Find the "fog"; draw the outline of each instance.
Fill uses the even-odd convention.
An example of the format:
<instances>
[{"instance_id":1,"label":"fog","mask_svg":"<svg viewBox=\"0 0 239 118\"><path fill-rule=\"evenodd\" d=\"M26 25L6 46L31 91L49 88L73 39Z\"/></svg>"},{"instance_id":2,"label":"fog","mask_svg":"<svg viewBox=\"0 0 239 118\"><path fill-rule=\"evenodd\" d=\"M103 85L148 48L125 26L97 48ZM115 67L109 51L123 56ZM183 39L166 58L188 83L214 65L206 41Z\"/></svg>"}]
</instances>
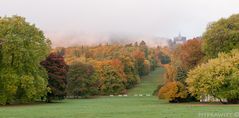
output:
<instances>
[{"instance_id":1,"label":"fog","mask_svg":"<svg viewBox=\"0 0 239 118\"><path fill-rule=\"evenodd\" d=\"M136 41L145 40L152 44L152 45L160 42L164 42L165 38L172 38L180 33L189 38L200 36L205 30L208 23L217 20L222 17L226 17L239 12L239 0L0 0L0 15L5 16L18 15L26 17L26 20L34 24L45 32L46 36L52 40L54 46L66 46L86 44L94 44L111 41L112 39L121 41Z\"/></svg>"}]
</instances>

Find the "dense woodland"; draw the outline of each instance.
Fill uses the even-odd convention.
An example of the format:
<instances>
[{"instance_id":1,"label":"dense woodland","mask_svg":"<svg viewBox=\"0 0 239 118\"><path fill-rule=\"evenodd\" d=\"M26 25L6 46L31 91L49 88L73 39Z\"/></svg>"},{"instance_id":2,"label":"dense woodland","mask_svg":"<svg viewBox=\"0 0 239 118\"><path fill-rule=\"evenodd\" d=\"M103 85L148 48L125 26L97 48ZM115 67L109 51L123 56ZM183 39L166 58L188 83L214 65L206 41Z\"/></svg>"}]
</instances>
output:
<instances>
[{"instance_id":1,"label":"dense woodland","mask_svg":"<svg viewBox=\"0 0 239 118\"><path fill-rule=\"evenodd\" d=\"M164 67L166 80L163 85L159 85L156 91L159 98L166 99L170 102L184 102L197 101L202 99L206 96L211 96L218 99L223 103L239 103L239 48L239 15L233 15L227 19L221 19L208 25L206 32L201 37L188 40L183 44L179 44L176 48L171 49L167 47L162 48L158 46L154 48L147 46L146 42L142 41L129 44L100 44L96 46L80 46L64 48L60 47L52 49L50 40L45 37L43 32L34 25L27 22L24 18L19 16L5 17L0 18L0 104L7 104L26 103L38 101L45 101L50 102L55 99L63 99L67 96L73 98L88 98L92 96L105 95L127 94L127 90L132 88L140 83L141 77L147 75L157 67Z\"/></svg>"},{"instance_id":2,"label":"dense woodland","mask_svg":"<svg viewBox=\"0 0 239 118\"><path fill-rule=\"evenodd\" d=\"M89 47L87 46L72 47L66 48L57 48L53 50L53 52L64 57L66 62L69 66L69 70L67 82L68 83L67 92L69 96L75 96L88 97L94 95L101 95L122 94L126 94L128 89L133 87L140 82L140 77L148 74L161 64L161 61L164 62L166 57L162 52L160 47L156 48L149 48L143 40L138 44L137 42L133 44L121 45L111 44L101 45Z\"/></svg>"}]
</instances>

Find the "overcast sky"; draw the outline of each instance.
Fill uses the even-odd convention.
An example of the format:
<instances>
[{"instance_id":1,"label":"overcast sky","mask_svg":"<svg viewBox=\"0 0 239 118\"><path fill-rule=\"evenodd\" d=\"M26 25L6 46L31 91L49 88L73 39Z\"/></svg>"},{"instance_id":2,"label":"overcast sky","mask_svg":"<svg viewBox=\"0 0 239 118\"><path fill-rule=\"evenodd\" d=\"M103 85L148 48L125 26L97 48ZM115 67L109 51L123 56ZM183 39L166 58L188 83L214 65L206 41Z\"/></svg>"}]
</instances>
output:
<instances>
[{"instance_id":1,"label":"overcast sky","mask_svg":"<svg viewBox=\"0 0 239 118\"><path fill-rule=\"evenodd\" d=\"M204 32L206 27L209 22L217 20L222 17L227 17L232 14L239 13L239 0L0 0L0 15L3 16L7 15L8 16L15 14L26 17L27 21L34 23L45 32L50 33L62 32L67 33L73 32L76 33L121 33L137 35L148 35L172 38L180 33L190 38L191 37L199 36Z\"/></svg>"}]
</instances>

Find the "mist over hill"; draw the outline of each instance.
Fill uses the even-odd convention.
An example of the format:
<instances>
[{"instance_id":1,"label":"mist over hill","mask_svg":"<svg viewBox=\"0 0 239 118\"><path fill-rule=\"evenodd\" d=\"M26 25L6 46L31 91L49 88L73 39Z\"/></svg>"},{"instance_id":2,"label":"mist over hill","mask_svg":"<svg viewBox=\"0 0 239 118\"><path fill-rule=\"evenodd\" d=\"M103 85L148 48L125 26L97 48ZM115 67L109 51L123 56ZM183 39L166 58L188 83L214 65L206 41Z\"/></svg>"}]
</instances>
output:
<instances>
[{"instance_id":1,"label":"mist over hill","mask_svg":"<svg viewBox=\"0 0 239 118\"><path fill-rule=\"evenodd\" d=\"M69 47L73 46L86 45L90 46L102 44L127 44L132 43L139 42L143 40L147 43L148 46L154 47L159 46L163 46L167 45L167 42L168 38L159 37L153 36L133 35L123 34L113 34L115 33L109 34L90 33L61 33L57 32L59 33L46 33L46 37L50 39L52 42L52 46L55 47Z\"/></svg>"}]
</instances>

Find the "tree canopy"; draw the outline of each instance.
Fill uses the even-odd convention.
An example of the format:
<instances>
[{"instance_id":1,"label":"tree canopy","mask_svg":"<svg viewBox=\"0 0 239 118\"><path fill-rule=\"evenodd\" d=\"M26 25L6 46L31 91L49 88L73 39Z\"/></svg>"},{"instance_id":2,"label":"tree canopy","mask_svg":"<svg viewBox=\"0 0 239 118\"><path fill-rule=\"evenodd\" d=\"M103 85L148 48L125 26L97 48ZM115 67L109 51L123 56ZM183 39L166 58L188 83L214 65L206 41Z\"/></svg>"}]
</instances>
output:
<instances>
[{"instance_id":1,"label":"tree canopy","mask_svg":"<svg viewBox=\"0 0 239 118\"><path fill-rule=\"evenodd\" d=\"M238 89L239 85L239 50L237 49L238 50L233 50L229 53L220 53L217 58L209 60L208 63L203 64L190 71L186 80L189 90L191 93L199 98L203 98L205 96L209 95L219 99L219 100L226 99L229 101L227 102L234 101L239 102L239 93Z\"/></svg>"},{"instance_id":2,"label":"tree canopy","mask_svg":"<svg viewBox=\"0 0 239 118\"><path fill-rule=\"evenodd\" d=\"M48 54L50 47L49 40L46 39L42 31L35 26L25 21L24 17L16 16L11 17L6 17L0 18L0 37L1 43L0 78L1 84L0 88L1 92L0 97L0 103L3 104L15 102L29 102L39 98L45 96L47 91L47 75L45 70L40 64L41 61L45 59Z\"/></svg>"},{"instance_id":3,"label":"tree canopy","mask_svg":"<svg viewBox=\"0 0 239 118\"><path fill-rule=\"evenodd\" d=\"M226 19L224 18L221 19L208 25L207 30L203 35L203 49L206 54L208 57L209 58L213 58L217 57L218 53L221 52L230 52L230 50L237 48L239 48L239 14L235 14Z\"/></svg>"},{"instance_id":4,"label":"tree canopy","mask_svg":"<svg viewBox=\"0 0 239 118\"><path fill-rule=\"evenodd\" d=\"M68 67L64 60L64 58L60 55L55 53L51 53L45 60L41 62L41 65L45 67L45 68L48 73L48 87L50 87L51 91L48 92L47 97L47 101L50 102L51 102L52 99L63 99L66 95L66 90L67 82L66 78L68 70Z\"/></svg>"}]
</instances>

